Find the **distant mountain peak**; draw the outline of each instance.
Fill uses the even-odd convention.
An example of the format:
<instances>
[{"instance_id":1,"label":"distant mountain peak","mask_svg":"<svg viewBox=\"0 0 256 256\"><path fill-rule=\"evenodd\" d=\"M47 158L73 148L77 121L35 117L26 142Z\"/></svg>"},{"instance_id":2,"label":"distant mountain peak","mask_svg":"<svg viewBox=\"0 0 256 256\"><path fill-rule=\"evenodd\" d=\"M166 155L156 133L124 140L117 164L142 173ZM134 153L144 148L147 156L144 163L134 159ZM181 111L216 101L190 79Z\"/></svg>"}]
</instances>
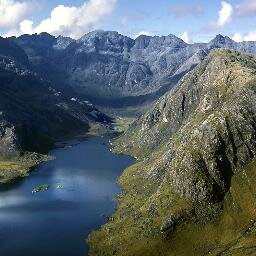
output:
<instances>
[{"instance_id":1,"label":"distant mountain peak","mask_svg":"<svg viewBox=\"0 0 256 256\"><path fill-rule=\"evenodd\" d=\"M215 38L210 41L210 44L223 44L221 45L226 44L233 44L234 42L230 37L221 35L222 34L219 34L215 36Z\"/></svg>"},{"instance_id":2,"label":"distant mountain peak","mask_svg":"<svg viewBox=\"0 0 256 256\"><path fill-rule=\"evenodd\" d=\"M42 32L38 34L34 34L39 36L41 37L52 38L54 37L54 38L56 37L46 32Z\"/></svg>"},{"instance_id":3,"label":"distant mountain peak","mask_svg":"<svg viewBox=\"0 0 256 256\"><path fill-rule=\"evenodd\" d=\"M115 31L96 30L94 31L92 31L86 34L79 39L77 40L80 41L85 41L89 38L98 37L102 38L105 37L127 37L123 35L122 35Z\"/></svg>"}]
</instances>

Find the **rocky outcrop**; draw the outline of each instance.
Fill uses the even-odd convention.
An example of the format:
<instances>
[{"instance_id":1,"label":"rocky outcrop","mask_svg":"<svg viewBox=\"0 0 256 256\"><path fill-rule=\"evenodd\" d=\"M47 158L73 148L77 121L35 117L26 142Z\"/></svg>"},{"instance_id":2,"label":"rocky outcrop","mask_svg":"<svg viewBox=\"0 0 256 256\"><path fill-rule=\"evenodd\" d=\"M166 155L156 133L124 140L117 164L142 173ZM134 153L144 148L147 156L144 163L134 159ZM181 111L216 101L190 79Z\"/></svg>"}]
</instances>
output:
<instances>
[{"instance_id":1,"label":"rocky outcrop","mask_svg":"<svg viewBox=\"0 0 256 256\"><path fill-rule=\"evenodd\" d=\"M117 143L124 151L138 153L138 157L147 157L152 152L166 148L159 168L170 170L169 181L173 189L179 194L191 200L210 200L214 197L223 195L229 187L232 174L235 168L240 167L256 154L255 111L255 100L254 89L256 64L254 58L226 50L219 50L214 52L191 74L186 75L178 86L158 101L153 109L148 112L132 125L125 135L119 139Z\"/></svg>"}]
</instances>

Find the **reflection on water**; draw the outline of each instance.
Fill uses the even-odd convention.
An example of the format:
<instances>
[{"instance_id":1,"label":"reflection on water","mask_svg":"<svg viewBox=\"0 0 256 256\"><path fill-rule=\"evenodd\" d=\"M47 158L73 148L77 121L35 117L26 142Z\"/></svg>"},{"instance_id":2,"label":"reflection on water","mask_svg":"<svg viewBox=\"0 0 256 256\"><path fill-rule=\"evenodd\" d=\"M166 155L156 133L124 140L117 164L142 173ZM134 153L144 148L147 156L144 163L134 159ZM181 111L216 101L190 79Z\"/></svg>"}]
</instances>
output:
<instances>
[{"instance_id":1,"label":"reflection on water","mask_svg":"<svg viewBox=\"0 0 256 256\"><path fill-rule=\"evenodd\" d=\"M134 161L130 157L122 155L115 155L110 152L108 146L108 138L97 138L89 139L80 143L73 141L68 144L73 146L54 150L50 153L56 157L56 160L45 163L40 166L28 177L8 186L2 186L0 190L0 255L9 256L43 256L47 255L76 256L86 255L88 249L84 239L90 232L106 222L106 216L110 215L114 210L116 203L113 197L121 191L116 184L116 180L123 170ZM31 192L34 187L46 183L50 185L49 190L33 194Z\"/></svg>"}]
</instances>

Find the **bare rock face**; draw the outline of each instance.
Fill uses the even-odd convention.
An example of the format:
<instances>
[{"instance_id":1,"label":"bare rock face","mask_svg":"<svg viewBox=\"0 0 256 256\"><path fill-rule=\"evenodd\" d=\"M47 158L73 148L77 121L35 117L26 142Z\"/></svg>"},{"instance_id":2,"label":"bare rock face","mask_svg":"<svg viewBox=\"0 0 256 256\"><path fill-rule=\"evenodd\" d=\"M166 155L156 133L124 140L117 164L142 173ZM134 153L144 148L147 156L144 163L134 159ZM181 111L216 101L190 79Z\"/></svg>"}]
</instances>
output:
<instances>
[{"instance_id":1,"label":"bare rock face","mask_svg":"<svg viewBox=\"0 0 256 256\"><path fill-rule=\"evenodd\" d=\"M31 71L19 63L15 58L9 56L0 56L0 74L1 88L0 101L0 157L9 157L17 155L25 151L45 152L57 140L69 135L81 132L86 133L91 124L100 123L108 123L112 120L97 110L93 105L88 102L79 99L66 96L52 87L51 83L41 78L35 73Z\"/></svg>"},{"instance_id":2,"label":"bare rock face","mask_svg":"<svg viewBox=\"0 0 256 256\"><path fill-rule=\"evenodd\" d=\"M255 78L256 63L253 57L226 50L216 50L193 72L184 77L178 86L158 101L154 107L133 124L127 132L117 141L124 151L138 152L138 156L146 157L143 152L153 152L164 148L164 152L158 168L166 169L170 186L181 196L193 201L219 200L229 188L231 177L236 168L242 166L256 154L256 147L255 116L256 112L255 103Z\"/></svg>"},{"instance_id":3,"label":"bare rock face","mask_svg":"<svg viewBox=\"0 0 256 256\"><path fill-rule=\"evenodd\" d=\"M18 155L21 149L14 126L9 126L3 121L1 121L0 136L0 155L4 157L9 156Z\"/></svg>"}]
</instances>

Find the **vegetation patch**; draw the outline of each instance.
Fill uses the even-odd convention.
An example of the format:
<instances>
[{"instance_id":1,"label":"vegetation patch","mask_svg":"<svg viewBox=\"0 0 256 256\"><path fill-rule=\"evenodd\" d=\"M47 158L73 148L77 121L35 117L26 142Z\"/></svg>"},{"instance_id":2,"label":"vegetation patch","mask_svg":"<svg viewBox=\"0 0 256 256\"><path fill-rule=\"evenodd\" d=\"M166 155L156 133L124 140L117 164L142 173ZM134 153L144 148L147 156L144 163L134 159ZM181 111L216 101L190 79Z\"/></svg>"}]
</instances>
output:
<instances>
[{"instance_id":1,"label":"vegetation patch","mask_svg":"<svg viewBox=\"0 0 256 256\"><path fill-rule=\"evenodd\" d=\"M232 179L230 192L227 193L223 202L209 205L199 205L193 206L176 195L172 192L167 184L162 186L158 193L154 193L156 188L153 184L149 185L144 179L136 178L134 174L141 167L139 163L127 169L122 177L120 181L126 192L119 196L119 204L116 213L111 217L109 222L98 231L92 233L88 239L91 248L90 253L91 256L97 255L140 256L144 255L151 256L159 255L166 256L183 256L192 255L196 256L207 255L215 256L220 255L226 256L233 255L237 256L252 255L256 254L256 188L254 185L256 178L256 159L240 172L236 173ZM167 216L172 216L179 218L184 215L183 221L176 223L175 227L171 228L166 232L162 232L160 228ZM149 196L153 194L158 199L148 201ZM150 201L154 201L158 204L151 204Z\"/></svg>"}]
</instances>

